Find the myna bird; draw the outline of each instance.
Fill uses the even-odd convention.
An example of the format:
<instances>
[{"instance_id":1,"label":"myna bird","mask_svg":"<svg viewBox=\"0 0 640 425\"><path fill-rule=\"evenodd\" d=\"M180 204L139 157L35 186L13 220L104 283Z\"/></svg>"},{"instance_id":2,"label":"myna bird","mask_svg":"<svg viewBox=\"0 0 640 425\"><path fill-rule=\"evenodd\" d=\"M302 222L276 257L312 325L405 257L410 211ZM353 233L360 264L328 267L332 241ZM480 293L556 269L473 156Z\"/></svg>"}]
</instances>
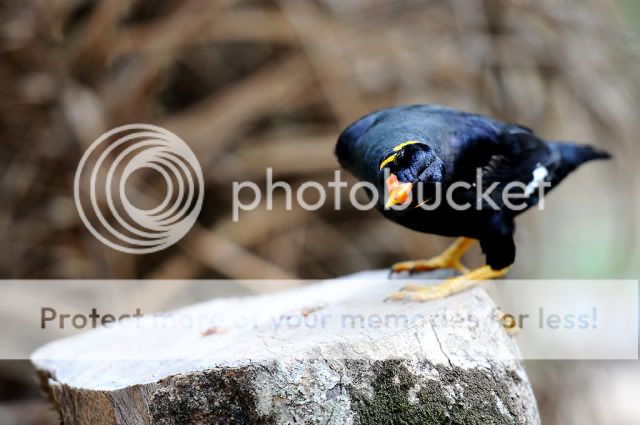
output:
<instances>
[{"instance_id":1,"label":"myna bird","mask_svg":"<svg viewBox=\"0 0 640 425\"><path fill-rule=\"evenodd\" d=\"M609 154L590 146L541 140L527 127L435 105L410 105L379 110L361 118L345 129L339 137L335 152L340 164L357 178L370 184L378 193L368 193L378 199L376 206L388 219L416 231L460 238L439 256L426 260L401 262L392 266L392 272L432 270L438 268L454 268L464 274L432 287L411 285L391 295L392 299L408 299L420 301L444 297L467 288L477 281L504 276L515 259L514 218L539 202L544 194L555 187L571 172L586 161L610 158ZM459 260L476 239L486 257L486 265L469 272ZM511 193L512 198L505 198L505 193ZM485 192L486 188L493 188L492 192ZM450 199L442 199L450 192ZM439 202L434 202L439 192Z\"/></svg>"}]
</instances>

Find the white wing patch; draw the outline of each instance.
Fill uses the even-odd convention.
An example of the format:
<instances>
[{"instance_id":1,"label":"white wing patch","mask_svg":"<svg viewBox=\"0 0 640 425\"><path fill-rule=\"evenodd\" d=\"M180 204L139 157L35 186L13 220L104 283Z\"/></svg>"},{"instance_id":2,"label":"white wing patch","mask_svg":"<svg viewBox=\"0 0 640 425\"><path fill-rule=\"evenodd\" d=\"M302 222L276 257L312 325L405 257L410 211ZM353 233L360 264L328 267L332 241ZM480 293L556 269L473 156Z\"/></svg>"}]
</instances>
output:
<instances>
[{"instance_id":1,"label":"white wing patch","mask_svg":"<svg viewBox=\"0 0 640 425\"><path fill-rule=\"evenodd\" d=\"M527 185L524 192L525 196L530 196L539 186L541 182L543 182L548 175L548 171L546 167L540 164L538 164L536 168L532 171L533 178Z\"/></svg>"}]
</instances>

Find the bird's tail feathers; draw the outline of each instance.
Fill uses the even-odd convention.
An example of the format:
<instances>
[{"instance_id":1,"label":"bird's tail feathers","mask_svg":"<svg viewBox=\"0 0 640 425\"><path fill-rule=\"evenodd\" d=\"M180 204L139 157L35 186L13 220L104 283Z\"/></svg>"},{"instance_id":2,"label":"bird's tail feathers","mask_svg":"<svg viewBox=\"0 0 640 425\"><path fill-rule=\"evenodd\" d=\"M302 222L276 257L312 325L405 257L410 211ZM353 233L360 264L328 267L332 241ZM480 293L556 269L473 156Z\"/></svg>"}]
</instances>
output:
<instances>
[{"instance_id":1,"label":"bird's tail feathers","mask_svg":"<svg viewBox=\"0 0 640 425\"><path fill-rule=\"evenodd\" d=\"M566 142L549 142L552 149L559 153L561 160L561 166L564 175L568 174L587 161L610 159L611 155L607 152L603 150L590 145L585 145Z\"/></svg>"}]
</instances>

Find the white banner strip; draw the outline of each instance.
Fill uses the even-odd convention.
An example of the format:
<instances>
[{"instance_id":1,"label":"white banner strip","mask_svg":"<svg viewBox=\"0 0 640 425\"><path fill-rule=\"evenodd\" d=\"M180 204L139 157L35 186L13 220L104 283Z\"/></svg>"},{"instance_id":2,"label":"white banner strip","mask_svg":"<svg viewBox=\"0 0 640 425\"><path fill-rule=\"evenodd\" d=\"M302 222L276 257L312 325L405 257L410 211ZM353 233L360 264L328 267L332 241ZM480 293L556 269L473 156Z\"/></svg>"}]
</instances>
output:
<instances>
[{"instance_id":1,"label":"white banner strip","mask_svg":"<svg viewBox=\"0 0 640 425\"><path fill-rule=\"evenodd\" d=\"M425 302L401 302L385 300L387 295L405 285L406 281L384 279L381 271L379 280L358 276L321 282L288 280L240 281L221 280L171 281L137 280L133 281L101 280L68 281L60 280L7 280L0 282L0 315L4 325L0 334L0 359L25 359L45 344L34 356L44 361L51 359L165 360L191 358L211 363L273 356L303 358L322 356L393 358L416 355L415 335L422 338L420 344L451 343L456 339L470 341L468 356L477 355L529 359L638 359L638 280L505 280L483 285L487 291L476 289L444 299ZM514 343L518 346L507 352L490 347ZM411 280L424 285L432 285L440 282ZM341 344L344 349L334 350L330 348Z\"/></svg>"}]
</instances>

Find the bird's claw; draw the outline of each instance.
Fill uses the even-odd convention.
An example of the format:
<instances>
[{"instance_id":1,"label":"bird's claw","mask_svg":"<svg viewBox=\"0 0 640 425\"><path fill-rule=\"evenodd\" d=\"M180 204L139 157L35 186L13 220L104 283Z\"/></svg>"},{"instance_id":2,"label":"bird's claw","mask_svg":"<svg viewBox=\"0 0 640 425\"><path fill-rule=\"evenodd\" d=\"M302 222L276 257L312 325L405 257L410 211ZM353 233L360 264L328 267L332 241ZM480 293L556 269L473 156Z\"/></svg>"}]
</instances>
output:
<instances>
[{"instance_id":1,"label":"bird's claw","mask_svg":"<svg viewBox=\"0 0 640 425\"><path fill-rule=\"evenodd\" d=\"M438 269L454 269L464 274L469 271L459 260L451 260L447 261L436 257L437 258L427 260L407 261L396 263L391 266L389 276L390 277L396 274L405 272L409 275L420 272L430 271Z\"/></svg>"},{"instance_id":2,"label":"bird's claw","mask_svg":"<svg viewBox=\"0 0 640 425\"><path fill-rule=\"evenodd\" d=\"M406 272L410 275L417 272L429 271L437 269L454 269L464 274L470 272L460 261L465 252L467 251L473 242L473 239L462 237L456 240L453 244L438 256L425 260L405 261L393 264L391 267L389 277L396 273Z\"/></svg>"},{"instance_id":3,"label":"bird's claw","mask_svg":"<svg viewBox=\"0 0 640 425\"><path fill-rule=\"evenodd\" d=\"M392 293L388 299L395 300L426 301L442 298L461 292L483 281L504 276L510 267L498 270L494 270L489 266L483 266L463 275L447 279L435 286L427 286L412 284L405 285L400 291Z\"/></svg>"},{"instance_id":4,"label":"bird's claw","mask_svg":"<svg viewBox=\"0 0 640 425\"><path fill-rule=\"evenodd\" d=\"M406 292L418 292L430 288L423 285L413 284L408 284L401 288L401 291Z\"/></svg>"},{"instance_id":5,"label":"bird's claw","mask_svg":"<svg viewBox=\"0 0 640 425\"><path fill-rule=\"evenodd\" d=\"M399 262L392 265L390 269L390 274L397 274L405 272L410 275L414 273L433 270L444 267L444 264L436 264L430 260L419 260L417 261L409 261Z\"/></svg>"},{"instance_id":6,"label":"bird's claw","mask_svg":"<svg viewBox=\"0 0 640 425\"><path fill-rule=\"evenodd\" d=\"M389 300L398 301L423 302L446 297L448 293L438 288L440 286L427 287L416 285L409 288L404 288L397 292L390 294L388 298Z\"/></svg>"}]
</instances>

